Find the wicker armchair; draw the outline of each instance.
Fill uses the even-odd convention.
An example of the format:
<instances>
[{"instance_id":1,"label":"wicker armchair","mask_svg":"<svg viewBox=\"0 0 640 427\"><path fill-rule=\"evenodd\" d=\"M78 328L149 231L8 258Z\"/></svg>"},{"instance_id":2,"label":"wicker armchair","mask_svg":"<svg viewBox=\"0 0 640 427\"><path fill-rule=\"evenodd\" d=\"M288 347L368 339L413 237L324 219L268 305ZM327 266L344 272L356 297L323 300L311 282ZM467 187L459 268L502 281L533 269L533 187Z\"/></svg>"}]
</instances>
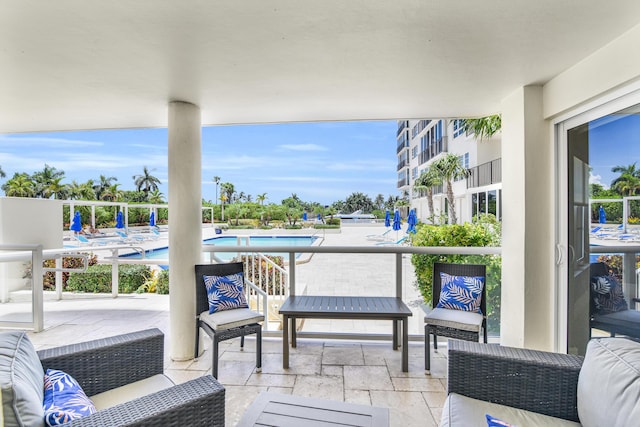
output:
<instances>
[{"instance_id":1,"label":"wicker armchair","mask_svg":"<svg viewBox=\"0 0 640 427\"><path fill-rule=\"evenodd\" d=\"M49 368L63 370L76 379L88 396L94 395L144 379L163 372L164 354L164 336L158 328L82 343L37 351L44 369ZM152 425L175 426L225 426L225 388L210 375L207 375L97 412L87 417L77 420L65 425L74 426L143 426Z\"/></svg>"},{"instance_id":2,"label":"wicker armchair","mask_svg":"<svg viewBox=\"0 0 640 427\"><path fill-rule=\"evenodd\" d=\"M584 359L579 356L522 349L455 340L450 340L448 354L448 394L455 393L476 399L530 411L572 421L578 421L577 404L578 376Z\"/></svg>"}]
</instances>

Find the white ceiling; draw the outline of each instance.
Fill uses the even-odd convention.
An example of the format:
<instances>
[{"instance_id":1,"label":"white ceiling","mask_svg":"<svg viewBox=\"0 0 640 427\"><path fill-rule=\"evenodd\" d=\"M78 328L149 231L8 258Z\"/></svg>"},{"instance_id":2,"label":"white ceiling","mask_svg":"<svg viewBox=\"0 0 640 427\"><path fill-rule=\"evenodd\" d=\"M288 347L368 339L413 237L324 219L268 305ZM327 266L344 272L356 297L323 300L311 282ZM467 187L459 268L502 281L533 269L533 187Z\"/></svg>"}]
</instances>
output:
<instances>
[{"instance_id":1,"label":"white ceiling","mask_svg":"<svg viewBox=\"0 0 640 427\"><path fill-rule=\"evenodd\" d=\"M498 112L500 100L520 86L545 82L639 23L640 1L636 0L413 0L201 0L54 0L0 0L0 132L14 132L167 126L167 102L177 100L195 103L202 109L203 124L226 124L329 120L387 119L478 116Z\"/></svg>"}]
</instances>

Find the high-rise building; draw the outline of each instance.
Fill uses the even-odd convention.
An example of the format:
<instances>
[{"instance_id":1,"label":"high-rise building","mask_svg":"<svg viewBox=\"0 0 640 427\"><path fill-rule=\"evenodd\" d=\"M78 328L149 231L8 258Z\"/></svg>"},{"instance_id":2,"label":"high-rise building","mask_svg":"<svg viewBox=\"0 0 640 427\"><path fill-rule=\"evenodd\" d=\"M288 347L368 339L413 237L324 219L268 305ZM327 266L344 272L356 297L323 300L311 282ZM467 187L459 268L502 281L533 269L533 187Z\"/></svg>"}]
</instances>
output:
<instances>
[{"instance_id":1,"label":"high-rise building","mask_svg":"<svg viewBox=\"0 0 640 427\"><path fill-rule=\"evenodd\" d=\"M448 152L457 155L461 164L468 172L468 176L452 183L455 200L456 215L459 223L471 221L474 216L485 213L501 218L502 193L501 160L501 133L482 141L464 130L461 119L424 119L398 121L397 138L397 155L398 189L404 198L410 200L410 206L416 210L419 219L423 222L443 223L447 221L448 205L446 198L446 188L442 185L433 186L433 212L430 212L425 190L415 189L415 181L422 173L426 172L433 162Z\"/></svg>"}]
</instances>

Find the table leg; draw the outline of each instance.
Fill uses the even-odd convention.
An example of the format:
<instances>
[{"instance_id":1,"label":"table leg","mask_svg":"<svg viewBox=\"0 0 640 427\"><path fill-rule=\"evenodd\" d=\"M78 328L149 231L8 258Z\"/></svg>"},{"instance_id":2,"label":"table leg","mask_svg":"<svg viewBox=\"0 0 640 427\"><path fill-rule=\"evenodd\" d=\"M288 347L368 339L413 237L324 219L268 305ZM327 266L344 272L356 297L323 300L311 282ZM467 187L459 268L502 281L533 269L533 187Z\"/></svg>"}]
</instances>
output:
<instances>
[{"instance_id":1,"label":"table leg","mask_svg":"<svg viewBox=\"0 0 640 427\"><path fill-rule=\"evenodd\" d=\"M289 337L289 319L287 315L283 315L283 338L282 336L283 342L283 369L289 369L289 341L288 343Z\"/></svg>"},{"instance_id":2,"label":"table leg","mask_svg":"<svg viewBox=\"0 0 640 427\"><path fill-rule=\"evenodd\" d=\"M408 372L408 350L409 352L408 345L408 317L404 317L402 320L402 368L403 372Z\"/></svg>"},{"instance_id":3,"label":"table leg","mask_svg":"<svg viewBox=\"0 0 640 427\"><path fill-rule=\"evenodd\" d=\"M291 317L291 347L296 349L297 345L297 337L296 333L297 333L296 329L297 325L296 324L297 322L295 317Z\"/></svg>"},{"instance_id":4,"label":"table leg","mask_svg":"<svg viewBox=\"0 0 640 427\"><path fill-rule=\"evenodd\" d=\"M397 350L398 348L399 343L398 334L398 327L399 325L398 320L393 319L393 329L392 334L393 340L392 338L393 346L393 350Z\"/></svg>"}]
</instances>

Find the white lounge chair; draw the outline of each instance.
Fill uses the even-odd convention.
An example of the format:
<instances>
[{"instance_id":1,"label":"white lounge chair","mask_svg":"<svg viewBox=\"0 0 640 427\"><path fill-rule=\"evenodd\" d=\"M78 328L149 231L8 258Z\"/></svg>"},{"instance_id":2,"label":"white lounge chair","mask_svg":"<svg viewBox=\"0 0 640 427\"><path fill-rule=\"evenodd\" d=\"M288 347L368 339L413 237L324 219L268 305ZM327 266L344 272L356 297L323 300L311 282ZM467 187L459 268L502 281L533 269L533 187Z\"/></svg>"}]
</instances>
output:
<instances>
[{"instance_id":1,"label":"white lounge chair","mask_svg":"<svg viewBox=\"0 0 640 427\"><path fill-rule=\"evenodd\" d=\"M392 230L392 228L390 228L384 232L380 234L371 234L366 236L367 240L378 241L392 240L389 234Z\"/></svg>"},{"instance_id":2,"label":"white lounge chair","mask_svg":"<svg viewBox=\"0 0 640 427\"><path fill-rule=\"evenodd\" d=\"M407 240L408 236L404 236L398 240L394 242L393 241L385 242L377 242L376 245L398 245L402 244Z\"/></svg>"}]
</instances>

